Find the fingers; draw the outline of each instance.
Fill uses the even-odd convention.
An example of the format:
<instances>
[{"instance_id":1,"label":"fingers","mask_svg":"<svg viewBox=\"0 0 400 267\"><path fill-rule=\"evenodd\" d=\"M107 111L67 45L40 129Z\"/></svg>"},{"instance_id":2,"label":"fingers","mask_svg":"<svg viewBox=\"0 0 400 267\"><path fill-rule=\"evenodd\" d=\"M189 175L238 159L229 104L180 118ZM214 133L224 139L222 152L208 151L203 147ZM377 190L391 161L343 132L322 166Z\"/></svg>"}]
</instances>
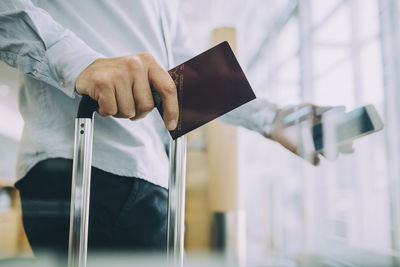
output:
<instances>
[{"instance_id":1,"label":"fingers","mask_svg":"<svg viewBox=\"0 0 400 267\"><path fill-rule=\"evenodd\" d=\"M91 74L90 79L87 79L89 84L90 85L86 86L92 89L86 92L90 97L97 101L99 105L98 112L101 116L112 116L116 114L118 110L116 101L115 96L114 87L111 81L107 75L96 72Z\"/></svg>"},{"instance_id":2,"label":"fingers","mask_svg":"<svg viewBox=\"0 0 400 267\"><path fill-rule=\"evenodd\" d=\"M320 155L324 156L327 160L332 161L337 159L340 153L344 153L348 154L354 152L353 146L351 141L340 145L336 144L330 145L326 145L323 151L315 151L315 148L313 144L313 138L310 129L310 123L314 125L321 122L321 115L326 115L322 113L332 114L332 116L345 112L345 107L341 106L327 107L320 107L310 104L302 104L297 106L278 110L278 112L271 133L268 137L273 140L279 143L288 150L304 159L314 165L319 165L320 161ZM312 111L311 117L300 121L301 122L296 122L295 127L291 127L295 124L283 123L284 119L300 109L310 107Z\"/></svg>"},{"instance_id":3,"label":"fingers","mask_svg":"<svg viewBox=\"0 0 400 267\"><path fill-rule=\"evenodd\" d=\"M107 116L111 115L118 118L129 118L135 120L145 117L154 107L148 77L148 65L147 58L141 54L118 58L110 59L102 65L103 69L101 79L105 85L103 90L100 83L94 82L94 91L100 95L102 91L102 99L99 103L99 111L100 115Z\"/></svg>"},{"instance_id":4,"label":"fingers","mask_svg":"<svg viewBox=\"0 0 400 267\"><path fill-rule=\"evenodd\" d=\"M293 153L298 155L298 151L299 152L296 144L295 144L283 135L278 136L280 137L275 137L275 139L274 140L278 142L284 147Z\"/></svg>"},{"instance_id":5,"label":"fingers","mask_svg":"<svg viewBox=\"0 0 400 267\"><path fill-rule=\"evenodd\" d=\"M319 153L317 152L313 152L313 154L311 158L312 158L312 163L311 161L309 162L315 166L318 166L320 163Z\"/></svg>"},{"instance_id":6,"label":"fingers","mask_svg":"<svg viewBox=\"0 0 400 267\"><path fill-rule=\"evenodd\" d=\"M169 74L153 59L149 64L149 78L150 82L154 87L157 92L161 95L163 103L163 112L164 122L168 130L174 130L177 125L179 116L179 112L177 94L177 90L175 84Z\"/></svg>"},{"instance_id":7,"label":"fingers","mask_svg":"<svg viewBox=\"0 0 400 267\"><path fill-rule=\"evenodd\" d=\"M300 146L295 144L294 142L290 140L284 135L280 135L280 136L274 138L274 140L278 142L284 147L290 151L298 156L299 156L304 159L308 162L315 166L319 165L320 161L319 154L318 152L314 151L310 154L308 153L304 153Z\"/></svg>"},{"instance_id":8,"label":"fingers","mask_svg":"<svg viewBox=\"0 0 400 267\"><path fill-rule=\"evenodd\" d=\"M132 120L136 120L140 119L144 117L150 112L152 111L154 107L154 103L153 98L151 92L150 85L146 75L142 74L143 75L139 75L134 78L133 91L133 95L136 105L136 116L130 119Z\"/></svg>"},{"instance_id":9,"label":"fingers","mask_svg":"<svg viewBox=\"0 0 400 267\"><path fill-rule=\"evenodd\" d=\"M132 90L132 86L130 82L125 79L123 79L116 82L118 83L115 86L115 94L117 102L118 112L115 116L115 117L122 118L131 118L135 116L136 114L135 107L135 103Z\"/></svg>"},{"instance_id":10,"label":"fingers","mask_svg":"<svg viewBox=\"0 0 400 267\"><path fill-rule=\"evenodd\" d=\"M116 79L107 78L107 74L106 77L102 77L103 82L94 82L94 86L96 90L97 94L97 100L99 105L98 113L103 116L112 116L120 118L130 118L135 116L135 106L131 88L131 83L122 75L116 75L121 77ZM95 99L96 97L90 96Z\"/></svg>"},{"instance_id":11,"label":"fingers","mask_svg":"<svg viewBox=\"0 0 400 267\"><path fill-rule=\"evenodd\" d=\"M151 55L146 53L122 57L97 59L83 71L79 75L75 84L76 91L81 95L86 94L98 102L99 106L98 113L103 116L113 116L121 118L128 118L135 120L145 117L154 108L154 104L150 84L152 84L161 97L163 102L163 115L166 127L170 130L174 130L177 125L179 114L176 86L169 74L161 67Z\"/></svg>"},{"instance_id":12,"label":"fingers","mask_svg":"<svg viewBox=\"0 0 400 267\"><path fill-rule=\"evenodd\" d=\"M99 106L98 113L102 116L106 117L107 116L112 116L116 114L117 114L118 109L117 107L117 103L115 98L115 94L110 90L103 90L102 92L98 94L98 98L93 98L98 101Z\"/></svg>"}]
</instances>

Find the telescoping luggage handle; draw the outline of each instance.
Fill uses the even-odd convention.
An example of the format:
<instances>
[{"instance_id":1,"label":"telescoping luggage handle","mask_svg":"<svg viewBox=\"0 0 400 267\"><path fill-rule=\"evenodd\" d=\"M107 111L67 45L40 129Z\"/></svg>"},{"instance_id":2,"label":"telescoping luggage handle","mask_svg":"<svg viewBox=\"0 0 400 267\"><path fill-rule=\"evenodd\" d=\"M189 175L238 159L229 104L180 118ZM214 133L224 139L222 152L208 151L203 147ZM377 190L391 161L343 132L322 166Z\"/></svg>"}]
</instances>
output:
<instances>
[{"instance_id":1,"label":"telescoping luggage handle","mask_svg":"<svg viewBox=\"0 0 400 267\"><path fill-rule=\"evenodd\" d=\"M93 131L93 122L94 114L98 107L98 103L88 96L84 95L79 105L77 117L75 121L74 152L73 159L73 168L71 194L70 217L70 226L68 252L68 267L82 267L86 266L87 256L88 227L89 211L90 186L92 155Z\"/></svg>"},{"instance_id":2,"label":"telescoping luggage handle","mask_svg":"<svg viewBox=\"0 0 400 267\"><path fill-rule=\"evenodd\" d=\"M87 260L88 228L91 172L92 158L93 130L93 122L94 114L98 107L98 103L85 94L79 104L77 117L75 121L74 153L73 158L73 169L71 193L70 220L69 245L68 248L68 267L85 267ZM170 161L168 211L167 242L167 255L168 263L173 266L183 266L184 244L184 222L185 200L186 160L186 138L183 136L174 140L170 138L170 147L169 155Z\"/></svg>"}]
</instances>

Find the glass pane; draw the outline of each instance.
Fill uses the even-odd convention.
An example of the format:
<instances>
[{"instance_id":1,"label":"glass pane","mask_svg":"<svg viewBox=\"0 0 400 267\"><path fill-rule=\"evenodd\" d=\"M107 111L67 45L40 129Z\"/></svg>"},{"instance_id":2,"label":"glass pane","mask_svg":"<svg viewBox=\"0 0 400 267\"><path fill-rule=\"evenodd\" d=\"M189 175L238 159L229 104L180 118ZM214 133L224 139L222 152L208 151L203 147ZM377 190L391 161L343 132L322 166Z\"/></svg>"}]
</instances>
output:
<instances>
[{"instance_id":1,"label":"glass pane","mask_svg":"<svg viewBox=\"0 0 400 267\"><path fill-rule=\"evenodd\" d=\"M378 39L377 39L361 48L361 54L360 58L361 62L361 69L360 73L361 75L360 80L363 93L362 92L363 99L361 100L365 103L372 103L377 104L379 109L382 106L384 94L383 85L383 74L380 43ZM380 111L383 112L383 110Z\"/></svg>"},{"instance_id":2,"label":"glass pane","mask_svg":"<svg viewBox=\"0 0 400 267\"><path fill-rule=\"evenodd\" d=\"M293 57L284 64L279 67L278 69L276 78L278 82L286 84L297 84L300 82L299 63L299 57Z\"/></svg>"},{"instance_id":3,"label":"glass pane","mask_svg":"<svg viewBox=\"0 0 400 267\"><path fill-rule=\"evenodd\" d=\"M292 17L279 34L276 40L276 61L279 65L284 61L294 56L297 52L299 48L299 39L298 22L296 17Z\"/></svg>"},{"instance_id":4,"label":"glass pane","mask_svg":"<svg viewBox=\"0 0 400 267\"><path fill-rule=\"evenodd\" d=\"M312 16L312 20L313 24L316 24L325 18L334 8L341 0L323 0L325 1L317 0L312 0L310 1Z\"/></svg>"},{"instance_id":5,"label":"glass pane","mask_svg":"<svg viewBox=\"0 0 400 267\"><path fill-rule=\"evenodd\" d=\"M360 36L361 40L365 40L370 38L379 34L379 12L378 1L374 0L358 0L358 11L357 15L360 16L359 26L358 33Z\"/></svg>"},{"instance_id":6,"label":"glass pane","mask_svg":"<svg viewBox=\"0 0 400 267\"><path fill-rule=\"evenodd\" d=\"M298 104L300 100L300 89L299 85L293 84L294 85L288 84L277 84L275 88L276 89L271 95L273 102L277 103L281 106L289 105Z\"/></svg>"},{"instance_id":7,"label":"glass pane","mask_svg":"<svg viewBox=\"0 0 400 267\"><path fill-rule=\"evenodd\" d=\"M352 108L354 104L354 93L353 70L351 61L347 60L347 61L339 65L335 68L324 74L319 77L319 79L314 82L315 98L316 102L320 105L344 105L348 108Z\"/></svg>"},{"instance_id":8,"label":"glass pane","mask_svg":"<svg viewBox=\"0 0 400 267\"><path fill-rule=\"evenodd\" d=\"M315 45L313 52L313 62L314 74L316 79L330 71L331 69L350 57L348 47L344 46L345 47L339 46L321 46Z\"/></svg>"},{"instance_id":9,"label":"glass pane","mask_svg":"<svg viewBox=\"0 0 400 267\"><path fill-rule=\"evenodd\" d=\"M338 44L349 44L351 40L351 16L349 7L347 4L343 4L324 24L320 25L316 24L315 27L317 27L314 37L314 42L318 43L331 44L329 43Z\"/></svg>"}]
</instances>

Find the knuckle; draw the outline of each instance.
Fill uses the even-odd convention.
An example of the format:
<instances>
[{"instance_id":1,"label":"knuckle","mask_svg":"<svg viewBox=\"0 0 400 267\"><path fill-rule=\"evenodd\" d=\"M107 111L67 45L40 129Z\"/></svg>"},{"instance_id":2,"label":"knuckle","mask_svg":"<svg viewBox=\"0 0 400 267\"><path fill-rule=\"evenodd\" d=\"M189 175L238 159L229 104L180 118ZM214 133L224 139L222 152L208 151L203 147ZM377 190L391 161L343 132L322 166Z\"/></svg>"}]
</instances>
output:
<instances>
[{"instance_id":1,"label":"knuckle","mask_svg":"<svg viewBox=\"0 0 400 267\"><path fill-rule=\"evenodd\" d=\"M110 116L112 115L110 114L104 110L100 110L102 111L99 111L100 115L105 117Z\"/></svg>"},{"instance_id":2,"label":"knuckle","mask_svg":"<svg viewBox=\"0 0 400 267\"><path fill-rule=\"evenodd\" d=\"M122 118L130 118L133 117L125 113L121 112L117 115L120 115L117 117Z\"/></svg>"},{"instance_id":3,"label":"knuckle","mask_svg":"<svg viewBox=\"0 0 400 267\"><path fill-rule=\"evenodd\" d=\"M96 92L97 97L96 98L99 105L99 114L103 116L112 116L116 114L118 110L117 105L115 101L114 94L109 91L105 91L105 89L101 89L103 90L97 90L97 94Z\"/></svg>"},{"instance_id":4,"label":"knuckle","mask_svg":"<svg viewBox=\"0 0 400 267\"><path fill-rule=\"evenodd\" d=\"M103 105L99 107L99 114L103 116L112 116L116 115L118 111L116 105L106 105L106 107L103 103Z\"/></svg>"},{"instance_id":5,"label":"knuckle","mask_svg":"<svg viewBox=\"0 0 400 267\"><path fill-rule=\"evenodd\" d=\"M148 61L153 61L155 60L151 53L147 52L143 53L141 53L140 56L144 59Z\"/></svg>"},{"instance_id":6,"label":"knuckle","mask_svg":"<svg viewBox=\"0 0 400 267\"><path fill-rule=\"evenodd\" d=\"M98 87L103 88L101 87L106 87L109 83L109 79L106 74L99 72L97 72L92 75L93 84Z\"/></svg>"},{"instance_id":7,"label":"knuckle","mask_svg":"<svg viewBox=\"0 0 400 267\"><path fill-rule=\"evenodd\" d=\"M113 106L106 109L105 111L107 114L107 115L111 116L116 115L118 111L116 106L113 105Z\"/></svg>"},{"instance_id":8,"label":"knuckle","mask_svg":"<svg viewBox=\"0 0 400 267\"><path fill-rule=\"evenodd\" d=\"M116 112L115 112L111 109L103 109L105 108L102 109L99 111L100 115L105 116L112 116L116 114Z\"/></svg>"},{"instance_id":9,"label":"knuckle","mask_svg":"<svg viewBox=\"0 0 400 267\"><path fill-rule=\"evenodd\" d=\"M152 102L147 102L143 104L142 104L140 108L141 108L141 111L148 112L152 111L154 107L154 103Z\"/></svg>"},{"instance_id":10,"label":"knuckle","mask_svg":"<svg viewBox=\"0 0 400 267\"><path fill-rule=\"evenodd\" d=\"M149 101L150 102L141 103L143 104L138 105L138 113L147 113L151 111L154 107L154 103Z\"/></svg>"},{"instance_id":11,"label":"knuckle","mask_svg":"<svg viewBox=\"0 0 400 267\"><path fill-rule=\"evenodd\" d=\"M171 82L167 82L163 88L163 90L164 94L168 96L172 96L176 94L176 87L174 83L172 82L174 81L169 81Z\"/></svg>"},{"instance_id":12,"label":"knuckle","mask_svg":"<svg viewBox=\"0 0 400 267\"><path fill-rule=\"evenodd\" d=\"M133 71L136 71L142 68L143 66L142 60L138 56L134 55L127 57L126 62L129 69Z\"/></svg>"},{"instance_id":13,"label":"knuckle","mask_svg":"<svg viewBox=\"0 0 400 267\"><path fill-rule=\"evenodd\" d=\"M127 108L129 109L120 110L120 113L121 117L126 118L132 118L135 114L135 112L133 108Z\"/></svg>"},{"instance_id":14,"label":"knuckle","mask_svg":"<svg viewBox=\"0 0 400 267\"><path fill-rule=\"evenodd\" d=\"M109 115L112 115L110 116L116 115L118 111L116 106L113 106L113 107L109 109Z\"/></svg>"}]
</instances>

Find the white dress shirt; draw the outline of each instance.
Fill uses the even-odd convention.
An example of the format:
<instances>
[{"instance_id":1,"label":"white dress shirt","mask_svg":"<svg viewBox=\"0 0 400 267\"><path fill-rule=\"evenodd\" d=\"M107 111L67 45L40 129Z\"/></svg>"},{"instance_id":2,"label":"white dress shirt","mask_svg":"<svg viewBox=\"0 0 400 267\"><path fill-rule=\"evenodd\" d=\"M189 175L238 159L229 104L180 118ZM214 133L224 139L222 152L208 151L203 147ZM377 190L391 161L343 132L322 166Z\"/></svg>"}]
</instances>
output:
<instances>
[{"instance_id":1,"label":"white dress shirt","mask_svg":"<svg viewBox=\"0 0 400 267\"><path fill-rule=\"evenodd\" d=\"M123 56L149 51L165 69L169 69L193 56L182 29L178 13L178 1L164 0L54 0L50 1L10 0L0 0L0 59L20 71L19 107L25 123L21 141L17 166L17 178L23 177L35 164L44 159L57 157L72 158L73 151L74 119L80 99L73 88L79 74L97 58ZM164 187L168 184L168 160L165 148L169 136L157 111L153 111L143 119L133 122L129 120L96 115L94 123L93 166L108 172L123 176L140 178ZM252 102L224 117L226 121L264 133L270 126L275 115L275 107L266 101L261 100Z\"/></svg>"}]
</instances>

